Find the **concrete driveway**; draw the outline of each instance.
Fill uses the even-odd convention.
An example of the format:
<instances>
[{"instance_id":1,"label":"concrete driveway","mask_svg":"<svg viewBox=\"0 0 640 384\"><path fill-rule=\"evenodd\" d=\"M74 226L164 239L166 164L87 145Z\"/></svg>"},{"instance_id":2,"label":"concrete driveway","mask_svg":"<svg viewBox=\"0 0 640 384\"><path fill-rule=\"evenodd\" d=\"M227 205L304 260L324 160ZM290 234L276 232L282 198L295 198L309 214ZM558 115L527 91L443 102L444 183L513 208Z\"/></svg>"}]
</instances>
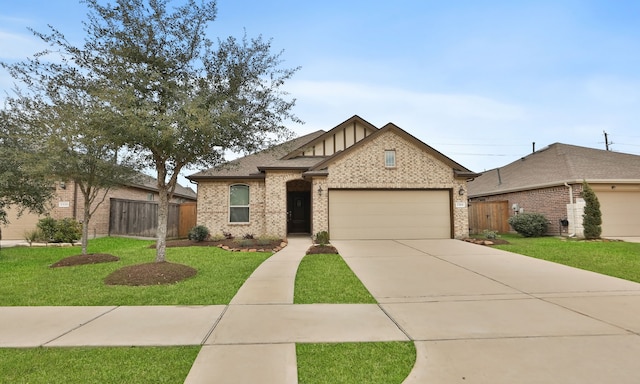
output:
<instances>
[{"instance_id":1,"label":"concrete driveway","mask_svg":"<svg viewBox=\"0 0 640 384\"><path fill-rule=\"evenodd\" d=\"M456 240L362 241L332 241L351 268L378 301L383 310L416 345L418 353L417 363L406 383L604 383L640 383L640 284Z\"/></svg>"}]
</instances>

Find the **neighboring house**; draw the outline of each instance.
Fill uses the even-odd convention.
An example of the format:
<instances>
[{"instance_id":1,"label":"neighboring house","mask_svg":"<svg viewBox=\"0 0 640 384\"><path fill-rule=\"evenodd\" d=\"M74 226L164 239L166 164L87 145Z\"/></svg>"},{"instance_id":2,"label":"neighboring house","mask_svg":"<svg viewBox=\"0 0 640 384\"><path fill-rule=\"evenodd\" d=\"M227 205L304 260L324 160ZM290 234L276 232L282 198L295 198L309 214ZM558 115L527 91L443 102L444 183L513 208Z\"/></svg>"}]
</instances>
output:
<instances>
[{"instance_id":1,"label":"neighboring house","mask_svg":"<svg viewBox=\"0 0 640 384\"><path fill-rule=\"evenodd\" d=\"M613 237L640 236L640 156L558 143L555 143L502 167L483 172L481 176L469 183L470 213L471 233L479 233L486 229L495 230L498 225L508 225L504 222L509 216L524 212L542 213L549 221L548 233L554 235L561 234L582 236L582 217L584 206L584 201L581 196L583 179L587 181L596 194L601 205L602 219L602 237ZM483 227L482 220L490 215L491 210L483 211L483 204L500 204L504 204L505 218L494 221L493 228ZM494 215L500 216L497 210Z\"/></svg>"},{"instance_id":2,"label":"neighboring house","mask_svg":"<svg viewBox=\"0 0 640 384\"><path fill-rule=\"evenodd\" d=\"M317 234L322 231L328 231L332 239L394 239L463 238L468 235L468 221L466 187L467 180L477 175L391 123L379 129L358 116L354 116L327 132L317 131L267 150L234 160L223 166L209 169L187 177L198 184L197 223L208 227L212 233L230 233L236 237L247 234L283 237L293 233Z\"/></svg>"},{"instance_id":3,"label":"neighboring house","mask_svg":"<svg viewBox=\"0 0 640 384\"><path fill-rule=\"evenodd\" d=\"M93 215L89 224L89 233L91 237L109 235L110 204L112 199L117 199L137 201L158 201L158 195L155 178L141 174L138 179L126 185L110 189L102 202ZM84 198L78 186L72 181L58 182L55 187L57 193L51 202L51 208L47 214L56 219L73 218L81 222L83 220ZM2 229L3 239L24 239L25 231L35 230L39 216L25 212L23 216L19 218L9 216L10 223ZM195 190L177 185L172 203L195 202L197 196ZM102 200L103 193L100 193L95 203Z\"/></svg>"}]
</instances>

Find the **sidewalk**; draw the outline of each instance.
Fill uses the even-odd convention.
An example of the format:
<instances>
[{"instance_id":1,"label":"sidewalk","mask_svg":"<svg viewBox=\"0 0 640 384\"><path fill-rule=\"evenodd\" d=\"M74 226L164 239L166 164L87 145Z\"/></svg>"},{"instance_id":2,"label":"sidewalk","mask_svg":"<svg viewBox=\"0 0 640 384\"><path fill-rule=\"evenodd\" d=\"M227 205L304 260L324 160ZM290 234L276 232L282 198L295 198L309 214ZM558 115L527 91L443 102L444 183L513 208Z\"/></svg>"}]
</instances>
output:
<instances>
[{"instance_id":1,"label":"sidewalk","mask_svg":"<svg viewBox=\"0 0 640 384\"><path fill-rule=\"evenodd\" d=\"M289 245L259 265L228 305L195 306L11 307L0 307L0 347L139 346L203 345L185 381L190 384L209 383L297 383L296 343L389 341L414 341L418 360L404 384L462 382L535 384L549 382L634 384L638 382L637 362L640 358L640 284L541 260L455 240L416 240L334 241L345 261L380 304L292 304L297 267L310 243L310 238L289 238Z\"/></svg>"},{"instance_id":2,"label":"sidewalk","mask_svg":"<svg viewBox=\"0 0 640 384\"><path fill-rule=\"evenodd\" d=\"M8 307L0 308L0 347L137 346L203 345L185 382L190 384L205 383L257 383L270 384L297 383L295 343L410 340L376 304L334 305L329 304L307 305L293 305L293 295L296 271L300 262L311 243L309 238L292 237L286 247L269 258L256 269L228 305L194 306Z\"/></svg>"}]
</instances>

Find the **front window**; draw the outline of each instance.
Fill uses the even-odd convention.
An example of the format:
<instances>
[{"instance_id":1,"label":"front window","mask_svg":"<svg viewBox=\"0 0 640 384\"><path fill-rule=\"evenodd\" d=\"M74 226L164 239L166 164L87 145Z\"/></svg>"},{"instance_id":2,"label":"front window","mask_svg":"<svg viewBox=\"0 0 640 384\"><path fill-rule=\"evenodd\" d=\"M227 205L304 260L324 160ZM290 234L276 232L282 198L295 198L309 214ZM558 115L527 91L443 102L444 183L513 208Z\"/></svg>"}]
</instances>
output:
<instances>
[{"instance_id":1,"label":"front window","mask_svg":"<svg viewBox=\"0 0 640 384\"><path fill-rule=\"evenodd\" d=\"M232 185L230 188L230 200L229 221L232 223L249 223L249 186L245 185Z\"/></svg>"},{"instance_id":2,"label":"front window","mask_svg":"<svg viewBox=\"0 0 640 384\"><path fill-rule=\"evenodd\" d=\"M395 150L385 150L385 167L390 168L396 167L396 155Z\"/></svg>"}]
</instances>

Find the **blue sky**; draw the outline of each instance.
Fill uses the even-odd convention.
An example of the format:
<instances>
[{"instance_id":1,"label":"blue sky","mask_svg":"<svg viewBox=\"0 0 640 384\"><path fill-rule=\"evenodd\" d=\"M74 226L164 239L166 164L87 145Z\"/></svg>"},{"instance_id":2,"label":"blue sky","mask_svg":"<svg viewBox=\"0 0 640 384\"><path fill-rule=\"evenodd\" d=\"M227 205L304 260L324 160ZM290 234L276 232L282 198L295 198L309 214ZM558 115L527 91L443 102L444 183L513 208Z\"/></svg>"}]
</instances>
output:
<instances>
[{"instance_id":1,"label":"blue sky","mask_svg":"<svg viewBox=\"0 0 640 384\"><path fill-rule=\"evenodd\" d=\"M409 0L382 1L218 0L218 19L210 27L211 37L241 36L246 28L248 36L262 35L273 40L273 50L284 50L285 66L302 68L287 85L287 89L297 100L295 112L306 124L290 126L299 135L322 129L327 130L356 114L379 127L392 122L471 170L480 172L507 164L531 152L534 141L537 149L556 142L605 149L603 130L608 133L612 150L640 155L640 1L611 0L465 1ZM44 32L48 23L56 26L72 41L83 42L82 22L86 14L86 6L75 1L0 0L0 60L8 61L27 57L42 47L27 30L28 26ZM4 72L0 72L0 90L9 90L12 82Z\"/></svg>"}]
</instances>

